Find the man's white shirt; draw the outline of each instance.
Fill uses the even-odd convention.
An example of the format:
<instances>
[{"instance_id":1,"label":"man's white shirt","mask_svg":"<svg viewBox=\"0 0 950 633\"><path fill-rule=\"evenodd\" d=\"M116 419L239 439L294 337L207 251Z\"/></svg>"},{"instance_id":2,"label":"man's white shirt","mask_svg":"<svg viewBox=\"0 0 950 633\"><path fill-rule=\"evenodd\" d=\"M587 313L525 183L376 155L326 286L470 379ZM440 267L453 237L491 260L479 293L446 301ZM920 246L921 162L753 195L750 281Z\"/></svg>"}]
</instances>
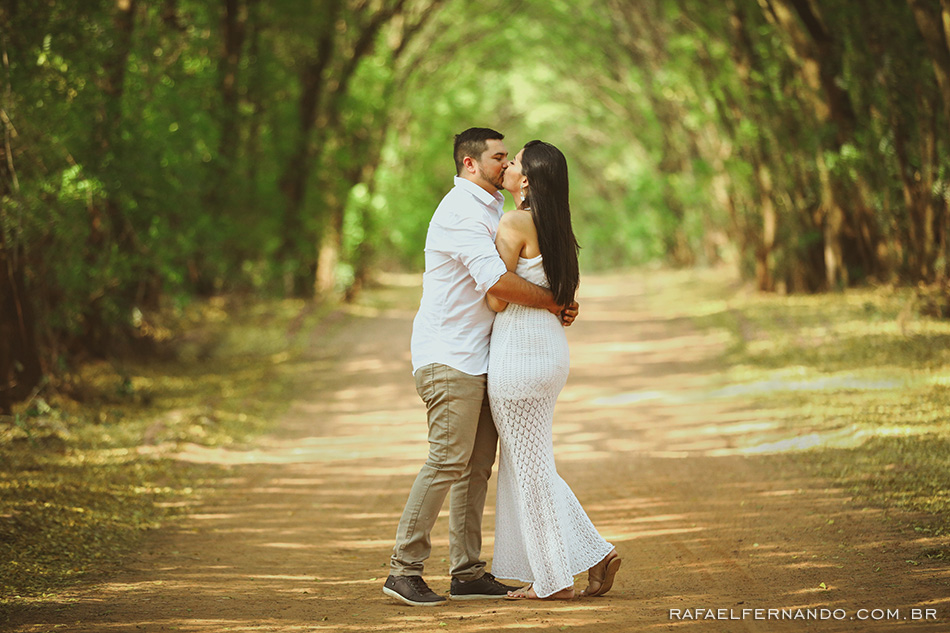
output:
<instances>
[{"instance_id":1,"label":"man's white shirt","mask_svg":"<svg viewBox=\"0 0 950 633\"><path fill-rule=\"evenodd\" d=\"M440 363L471 375L487 374L491 331L495 314L488 306L484 295L508 270L497 251L494 242L505 198L499 193L492 194L469 180L456 176L453 189L448 192L437 208L430 222L425 247L425 268L421 304L413 323L411 350L413 373L428 364Z\"/></svg>"}]
</instances>

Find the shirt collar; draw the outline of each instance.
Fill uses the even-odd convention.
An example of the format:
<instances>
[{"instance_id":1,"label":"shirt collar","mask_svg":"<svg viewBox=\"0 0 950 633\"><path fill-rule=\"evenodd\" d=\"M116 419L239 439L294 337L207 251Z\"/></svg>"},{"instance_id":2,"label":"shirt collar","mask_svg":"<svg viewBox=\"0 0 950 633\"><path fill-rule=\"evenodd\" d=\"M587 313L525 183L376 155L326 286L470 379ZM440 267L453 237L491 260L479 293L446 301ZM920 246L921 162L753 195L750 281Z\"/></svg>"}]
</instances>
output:
<instances>
[{"instance_id":1,"label":"shirt collar","mask_svg":"<svg viewBox=\"0 0 950 633\"><path fill-rule=\"evenodd\" d=\"M475 183L467 179L456 175L454 181L455 186L463 189L473 195L484 204L490 206L496 203L502 205L504 204L504 196L499 192L492 194L487 191Z\"/></svg>"}]
</instances>

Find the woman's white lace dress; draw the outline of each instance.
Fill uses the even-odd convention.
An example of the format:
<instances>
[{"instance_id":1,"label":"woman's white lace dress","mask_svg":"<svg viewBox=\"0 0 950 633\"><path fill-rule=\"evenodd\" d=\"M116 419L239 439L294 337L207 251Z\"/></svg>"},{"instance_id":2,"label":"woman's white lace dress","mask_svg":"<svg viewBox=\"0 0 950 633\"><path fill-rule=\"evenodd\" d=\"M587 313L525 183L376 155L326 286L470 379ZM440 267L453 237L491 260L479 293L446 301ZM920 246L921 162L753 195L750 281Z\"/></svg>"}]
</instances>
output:
<instances>
[{"instance_id":1,"label":"woman's white lace dress","mask_svg":"<svg viewBox=\"0 0 950 633\"><path fill-rule=\"evenodd\" d=\"M569 349L564 329L558 317L545 310L510 304L495 320L492 333L488 377L488 392L493 418L499 433L500 447L494 554L492 572L496 577L531 582L538 597L546 597L573 584L573 577L601 561L614 548L599 535L570 488L556 472L553 451L552 426L556 400L567 379L569 368ZM548 284L540 256L530 259L520 258L516 271L519 276L547 288Z\"/></svg>"}]
</instances>

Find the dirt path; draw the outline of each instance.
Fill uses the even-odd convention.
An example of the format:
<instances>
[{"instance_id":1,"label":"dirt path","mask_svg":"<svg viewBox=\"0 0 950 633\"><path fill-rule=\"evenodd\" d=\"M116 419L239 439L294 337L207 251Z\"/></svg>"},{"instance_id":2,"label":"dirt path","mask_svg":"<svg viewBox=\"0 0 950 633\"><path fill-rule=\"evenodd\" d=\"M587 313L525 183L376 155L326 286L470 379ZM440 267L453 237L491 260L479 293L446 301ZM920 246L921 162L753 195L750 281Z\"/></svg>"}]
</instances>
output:
<instances>
[{"instance_id":1,"label":"dirt path","mask_svg":"<svg viewBox=\"0 0 950 633\"><path fill-rule=\"evenodd\" d=\"M128 568L103 584L77 589L62 602L32 613L14 632L217 631L487 632L516 630L601 632L624 631L950 631L950 573L945 566L908 566L910 544L874 511L855 508L845 493L807 475L795 459L783 454L751 454L750 448L782 440L781 433L740 401L714 397L721 384L715 364L719 341L698 335L685 320L652 314L644 308L650 281L630 276L585 279L582 318L571 329L572 375L558 405L555 434L559 469L604 535L615 544L625 561L613 590L606 597L565 603L501 602L452 603L432 609L408 608L381 594L396 524L410 484L426 454L424 416L408 371L408 340L415 299L402 302L404 309L357 310L334 325L333 336L314 334L313 355L300 365L302 390L277 431L249 451L188 449L182 459L231 464L220 490L183 522L155 534ZM448 590L446 520L437 525L427 579L440 594ZM770 608L805 618L814 609L814 619L766 620ZM493 513L486 511L486 555L492 551ZM936 610L938 620L913 620L911 609ZM416 289L396 289L395 294L413 298Z\"/></svg>"}]
</instances>

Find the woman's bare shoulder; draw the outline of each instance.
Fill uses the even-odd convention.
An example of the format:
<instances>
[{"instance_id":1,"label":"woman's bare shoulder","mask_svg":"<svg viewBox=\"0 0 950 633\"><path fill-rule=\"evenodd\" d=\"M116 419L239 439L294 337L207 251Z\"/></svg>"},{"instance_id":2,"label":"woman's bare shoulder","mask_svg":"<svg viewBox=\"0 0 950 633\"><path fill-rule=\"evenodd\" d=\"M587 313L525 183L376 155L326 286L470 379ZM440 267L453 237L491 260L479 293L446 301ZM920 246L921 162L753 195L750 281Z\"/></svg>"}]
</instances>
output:
<instances>
[{"instance_id":1,"label":"woman's bare shoulder","mask_svg":"<svg viewBox=\"0 0 950 633\"><path fill-rule=\"evenodd\" d=\"M516 209L504 213L499 224L499 231L503 228L507 230L519 232L531 232L535 229L534 222L530 212L525 210Z\"/></svg>"},{"instance_id":2,"label":"woman's bare shoulder","mask_svg":"<svg viewBox=\"0 0 950 633\"><path fill-rule=\"evenodd\" d=\"M513 210L505 213L502 217L498 229L498 240L522 245L519 253L521 257L530 258L537 256L540 252L538 244L537 232L532 214L528 211L522 210Z\"/></svg>"}]
</instances>

